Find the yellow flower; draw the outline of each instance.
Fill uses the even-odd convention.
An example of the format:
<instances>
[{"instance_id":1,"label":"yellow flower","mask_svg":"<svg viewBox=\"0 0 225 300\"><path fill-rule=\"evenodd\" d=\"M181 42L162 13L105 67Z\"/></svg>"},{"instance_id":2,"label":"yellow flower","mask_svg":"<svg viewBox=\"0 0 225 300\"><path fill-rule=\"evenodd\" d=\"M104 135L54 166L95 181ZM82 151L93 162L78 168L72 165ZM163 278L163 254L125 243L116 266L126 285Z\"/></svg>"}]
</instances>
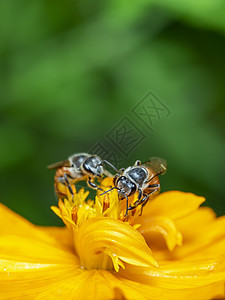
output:
<instances>
[{"instance_id":1,"label":"yellow flower","mask_svg":"<svg viewBox=\"0 0 225 300\"><path fill-rule=\"evenodd\" d=\"M139 207L124 218L125 206L125 201L118 201L117 189L101 196L97 195L95 201L88 199L88 193L81 189L77 194L74 187L74 195L73 199L68 191L66 200L59 200L59 207L52 207L53 211L64 221L66 227L46 227L36 226L9 210L4 205L0 205L0 299L107 299L180 299L204 300L211 299L222 299L224 295L225 271L225 217L216 218L215 213L209 208L200 206L205 199L194 194L175 191L166 192L161 194L147 204L141 217ZM101 184L106 191L111 184L111 178L106 178ZM136 195L129 201L132 203L137 200Z\"/></svg>"}]
</instances>

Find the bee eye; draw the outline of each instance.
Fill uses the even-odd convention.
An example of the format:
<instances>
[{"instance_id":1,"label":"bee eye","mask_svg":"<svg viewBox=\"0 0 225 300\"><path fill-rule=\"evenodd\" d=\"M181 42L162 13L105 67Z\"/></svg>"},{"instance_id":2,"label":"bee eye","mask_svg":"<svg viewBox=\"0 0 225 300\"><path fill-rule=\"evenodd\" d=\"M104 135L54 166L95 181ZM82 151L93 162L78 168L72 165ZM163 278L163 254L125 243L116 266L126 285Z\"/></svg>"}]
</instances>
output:
<instances>
[{"instance_id":1,"label":"bee eye","mask_svg":"<svg viewBox=\"0 0 225 300\"><path fill-rule=\"evenodd\" d=\"M131 192L130 193L131 195L136 192L136 185L133 183L130 184Z\"/></svg>"},{"instance_id":2,"label":"bee eye","mask_svg":"<svg viewBox=\"0 0 225 300\"><path fill-rule=\"evenodd\" d=\"M89 173L94 174L93 172L93 168L91 164L86 161L85 163L84 161L83 167L85 171Z\"/></svg>"},{"instance_id":3,"label":"bee eye","mask_svg":"<svg viewBox=\"0 0 225 300\"><path fill-rule=\"evenodd\" d=\"M99 157L92 156L87 159L86 160L83 164L83 169L91 176L101 176L103 172L103 168L101 164L101 161L97 158Z\"/></svg>"}]
</instances>

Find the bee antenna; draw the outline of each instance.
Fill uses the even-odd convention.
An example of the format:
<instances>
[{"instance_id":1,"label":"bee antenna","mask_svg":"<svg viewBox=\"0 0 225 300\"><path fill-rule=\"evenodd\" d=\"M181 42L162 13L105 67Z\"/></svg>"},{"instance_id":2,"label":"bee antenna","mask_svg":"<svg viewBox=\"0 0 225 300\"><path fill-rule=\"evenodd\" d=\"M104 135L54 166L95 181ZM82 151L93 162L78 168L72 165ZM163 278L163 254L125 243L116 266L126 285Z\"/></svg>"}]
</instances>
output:
<instances>
[{"instance_id":1,"label":"bee antenna","mask_svg":"<svg viewBox=\"0 0 225 300\"><path fill-rule=\"evenodd\" d=\"M115 189L119 189L116 187L114 187L100 194L100 196L107 193L112 190Z\"/></svg>"},{"instance_id":2,"label":"bee antenna","mask_svg":"<svg viewBox=\"0 0 225 300\"><path fill-rule=\"evenodd\" d=\"M112 164L106 160L101 160L103 161L99 164L102 165L104 164L102 163L106 163L107 164L112 168L118 173L118 169Z\"/></svg>"}]
</instances>

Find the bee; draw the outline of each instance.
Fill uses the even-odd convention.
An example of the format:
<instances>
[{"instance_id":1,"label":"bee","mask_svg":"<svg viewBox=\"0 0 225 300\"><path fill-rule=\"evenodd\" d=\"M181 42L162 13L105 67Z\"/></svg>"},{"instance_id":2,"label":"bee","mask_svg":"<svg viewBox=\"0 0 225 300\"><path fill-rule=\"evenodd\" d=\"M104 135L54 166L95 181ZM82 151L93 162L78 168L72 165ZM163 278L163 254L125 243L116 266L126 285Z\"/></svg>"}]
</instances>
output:
<instances>
[{"instance_id":1,"label":"bee","mask_svg":"<svg viewBox=\"0 0 225 300\"><path fill-rule=\"evenodd\" d=\"M59 185L60 183L67 186L72 196L74 196L73 189L72 191L71 185L78 181L85 180L87 181L88 186L94 189L103 190L99 186L94 183L94 179L96 178L100 179L103 178L103 174L112 177L113 175L109 172L103 168L103 164L106 163L114 169L118 171L112 164L105 160L103 160L98 156L93 154L81 153L77 153L79 154L74 154L68 157L68 160L63 161L52 164L46 167L49 169L57 169L54 178L54 182L55 190L57 197L62 198L66 196L59 189Z\"/></svg>"},{"instance_id":2,"label":"bee","mask_svg":"<svg viewBox=\"0 0 225 300\"><path fill-rule=\"evenodd\" d=\"M101 194L101 195L106 193L114 189L118 189L118 195L120 200L126 199L126 211L125 215L127 217L128 211L132 210L141 205L141 210L140 215L142 214L143 208L151 197L152 200L160 191L160 184L158 176L165 173L167 169L167 163L164 159L156 157L151 157L150 160L142 164L140 160L137 160L134 165L129 167L120 169L118 173L115 175L113 180L114 186L110 189ZM128 198L135 193L138 192L138 200L128 206Z\"/></svg>"}]
</instances>

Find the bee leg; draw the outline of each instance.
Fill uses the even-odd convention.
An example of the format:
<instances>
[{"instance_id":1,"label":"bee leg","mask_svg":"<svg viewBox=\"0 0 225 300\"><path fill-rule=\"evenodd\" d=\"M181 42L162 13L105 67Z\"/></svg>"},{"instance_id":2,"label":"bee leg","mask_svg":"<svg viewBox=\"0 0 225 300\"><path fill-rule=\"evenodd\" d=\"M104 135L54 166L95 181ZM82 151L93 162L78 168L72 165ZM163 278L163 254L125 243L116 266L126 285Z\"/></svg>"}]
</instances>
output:
<instances>
[{"instance_id":1,"label":"bee leg","mask_svg":"<svg viewBox=\"0 0 225 300\"><path fill-rule=\"evenodd\" d=\"M156 189L155 189L149 194L142 194L142 192L140 189L139 192L138 200L129 206L128 210L132 210L136 208L137 206L142 205L140 215L138 216L141 216L143 211L143 207L147 204L148 200L149 197L155 193L159 191L160 187L160 184L155 184L147 186L150 187L154 188L156 187ZM144 197L141 200L141 198L143 195Z\"/></svg>"},{"instance_id":2,"label":"bee leg","mask_svg":"<svg viewBox=\"0 0 225 300\"><path fill-rule=\"evenodd\" d=\"M143 193L141 189L139 189L138 202L140 201L143 195ZM136 200L136 202L137 202L137 201Z\"/></svg>"},{"instance_id":3,"label":"bee leg","mask_svg":"<svg viewBox=\"0 0 225 300\"><path fill-rule=\"evenodd\" d=\"M72 188L70 184L66 173L64 173L64 179L69 190L72 196L73 198L74 196L74 194Z\"/></svg>"},{"instance_id":4,"label":"bee leg","mask_svg":"<svg viewBox=\"0 0 225 300\"><path fill-rule=\"evenodd\" d=\"M128 214L129 207L128 206L128 198L125 194L126 202L126 212L124 216L126 217Z\"/></svg>"},{"instance_id":5,"label":"bee leg","mask_svg":"<svg viewBox=\"0 0 225 300\"><path fill-rule=\"evenodd\" d=\"M132 207L134 206L135 209L141 202L141 199L143 195L143 193L141 189L139 189L138 200L134 202L134 203L129 206Z\"/></svg>"},{"instance_id":6,"label":"bee leg","mask_svg":"<svg viewBox=\"0 0 225 300\"><path fill-rule=\"evenodd\" d=\"M139 189L139 191L138 200L134 202L134 203L129 206L128 210L132 210L136 208L141 202L142 200L141 199L143 195L143 193L141 189Z\"/></svg>"},{"instance_id":7,"label":"bee leg","mask_svg":"<svg viewBox=\"0 0 225 300\"><path fill-rule=\"evenodd\" d=\"M144 202L143 202L141 207L141 211L139 215L140 216L141 216L143 211L143 207L147 204L149 196L148 194L148 198L147 196Z\"/></svg>"},{"instance_id":8,"label":"bee leg","mask_svg":"<svg viewBox=\"0 0 225 300\"><path fill-rule=\"evenodd\" d=\"M103 189L101 188L93 182L92 181L91 177L90 176L87 182L88 186L92 187L91 188L103 191Z\"/></svg>"},{"instance_id":9,"label":"bee leg","mask_svg":"<svg viewBox=\"0 0 225 300\"><path fill-rule=\"evenodd\" d=\"M157 191L160 187L160 184L152 184L148 185L148 188L152 188L156 187L158 189L156 189Z\"/></svg>"},{"instance_id":10,"label":"bee leg","mask_svg":"<svg viewBox=\"0 0 225 300\"><path fill-rule=\"evenodd\" d=\"M144 197L139 201L136 201L134 204L135 207L131 209L133 209L137 207L137 206L142 205L141 207L141 211L139 215L140 216L142 215L143 209L143 208L146 204L148 202L149 194L143 194Z\"/></svg>"},{"instance_id":11,"label":"bee leg","mask_svg":"<svg viewBox=\"0 0 225 300\"><path fill-rule=\"evenodd\" d=\"M152 184L154 185L149 185L149 187L159 187L157 188L149 194L148 193L146 200L145 197L143 198L139 204L142 204L141 211L140 215L138 216L141 216L143 211L143 207L147 204L148 200L149 197L155 193L159 191L160 187L160 184Z\"/></svg>"},{"instance_id":12,"label":"bee leg","mask_svg":"<svg viewBox=\"0 0 225 300\"><path fill-rule=\"evenodd\" d=\"M115 187L116 181L119 176L117 173L113 178L113 183Z\"/></svg>"}]
</instances>

